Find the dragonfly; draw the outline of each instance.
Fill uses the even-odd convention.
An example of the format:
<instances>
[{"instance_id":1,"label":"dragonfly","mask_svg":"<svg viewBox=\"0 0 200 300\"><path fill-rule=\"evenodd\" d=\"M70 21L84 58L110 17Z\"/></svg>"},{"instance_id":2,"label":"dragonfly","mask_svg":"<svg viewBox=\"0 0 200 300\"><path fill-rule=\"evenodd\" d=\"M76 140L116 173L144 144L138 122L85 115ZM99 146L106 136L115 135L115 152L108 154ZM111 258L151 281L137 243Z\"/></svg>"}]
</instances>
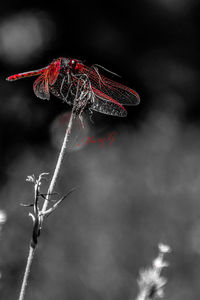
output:
<instances>
[{"instance_id":1,"label":"dragonfly","mask_svg":"<svg viewBox=\"0 0 200 300\"><path fill-rule=\"evenodd\" d=\"M86 107L90 112L95 111L112 116L125 117L127 112L124 106L128 105L130 106L140 104L140 97L136 91L122 84L108 78L99 71L100 68L112 73L103 67L96 65L89 67L81 62L80 60L62 57L55 59L47 66L38 70L30 71L9 76L6 80L13 81L24 78L34 76L40 76L34 81L33 88L35 95L41 99L50 100L50 93L61 99L68 104L73 106L75 114L81 116Z\"/></svg>"}]
</instances>

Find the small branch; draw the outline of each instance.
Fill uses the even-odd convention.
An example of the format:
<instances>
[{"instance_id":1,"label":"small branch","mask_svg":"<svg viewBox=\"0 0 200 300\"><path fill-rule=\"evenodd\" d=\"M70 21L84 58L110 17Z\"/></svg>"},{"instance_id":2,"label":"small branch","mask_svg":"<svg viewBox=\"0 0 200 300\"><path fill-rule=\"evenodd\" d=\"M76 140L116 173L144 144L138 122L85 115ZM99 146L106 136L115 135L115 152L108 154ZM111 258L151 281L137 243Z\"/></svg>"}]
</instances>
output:
<instances>
[{"instance_id":1,"label":"small branch","mask_svg":"<svg viewBox=\"0 0 200 300\"><path fill-rule=\"evenodd\" d=\"M44 214L43 212L43 216L47 217L48 216L56 209L61 202L63 202L63 200L65 200L71 193L75 191L75 188L72 189L65 195L61 198L54 204L53 205L51 208L47 209L46 210Z\"/></svg>"},{"instance_id":2,"label":"small branch","mask_svg":"<svg viewBox=\"0 0 200 300\"><path fill-rule=\"evenodd\" d=\"M74 116L73 109L72 111L63 142L61 149L54 172L53 176L50 183L46 197L42 193L44 199L45 199L41 210L39 209L38 202L39 197L41 196L40 191L41 181L47 173L42 173L36 181L34 175L27 177L27 181L34 183L34 203L29 205L34 207L34 214L31 213L29 214L32 218L34 224L33 229L32 239L30 245L28 257L25 271L21 288L20 293L19 300L24 300L26 288L31 267L34 255L37 245L37 240L41 230L45 216L47 216L56 209L59 203L63 201L67 196L67 195L58 200L54 206L48 210L47 209L48 205L56 183L59 173L63 160L66 149L67 144L72 127L72 124Z\"/></svg>"}]
</instances>

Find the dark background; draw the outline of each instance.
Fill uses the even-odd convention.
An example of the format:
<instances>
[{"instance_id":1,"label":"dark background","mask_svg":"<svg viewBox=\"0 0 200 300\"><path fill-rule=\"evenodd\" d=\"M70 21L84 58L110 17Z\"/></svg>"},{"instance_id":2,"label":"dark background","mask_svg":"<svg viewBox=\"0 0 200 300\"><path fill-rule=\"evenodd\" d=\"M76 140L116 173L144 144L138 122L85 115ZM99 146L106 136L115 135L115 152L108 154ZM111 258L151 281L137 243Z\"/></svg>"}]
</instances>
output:
<instances>
[{"instance_id":1,"label":"dark background","mask_svg":"<svg viewBox=\"0 0 200 300\"><path fill-rule=\"evenodd\" d=\"M135 299L137 292L137 276L141 268L150 265L157 252L157 244L161 242L169 244L174 252L168 256L170 267L164 271L168 281L165 298L170 300L197 299L200 295L199 279L200 273L200 110L197 57L199 57L198 36L199 2L194 0L140 0L134 1L102 2L73 1L25 4L7 2L1 5L0 20L0 106L0 209L6 213L7 220L1 229L0 246L0 292L2 299L17 299L25 265L32 225L26 208L20 207L20 203L32 202L33 186L25 181L27 175L48 172L52 174L71 108L52 95L50 101L38 100L32 90L33 78L7 83L4 78L12 74L37 69L48 65L53 59L61 56L79 59L89 65L97 63L120 75L117 80L136 90L141 96L140 106L128 108L128 117L124 119L94 113L93 124L85 113L85 131L77 121L71 136L70 151L66 158L55 190L62 195L74 186L78 188L48 220L42 234L33 265L26 299L93 299ZM92 136L96 139L105 137L106 141L101 150L100 144L86 144L81 140ZM110 146L107 139L112 132L116 132L115 140Z\"/></svg>"}]
</instances>

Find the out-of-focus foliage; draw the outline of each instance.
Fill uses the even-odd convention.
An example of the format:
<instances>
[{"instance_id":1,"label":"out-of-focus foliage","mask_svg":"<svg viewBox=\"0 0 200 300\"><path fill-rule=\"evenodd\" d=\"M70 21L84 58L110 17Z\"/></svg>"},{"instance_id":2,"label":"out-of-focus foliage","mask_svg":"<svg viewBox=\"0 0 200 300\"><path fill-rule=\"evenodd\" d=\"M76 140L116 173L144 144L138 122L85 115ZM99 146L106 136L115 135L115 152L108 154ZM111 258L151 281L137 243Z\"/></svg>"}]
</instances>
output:
<instances>
[{"instance_id":1,"label":"out-of-focus foliage","mask_svg":"<svg viewBox=\"0 0 200 300\"><path fill-rule=\"evenodd\" d=\"M200 138L200 108L198 96L199 86L198 82L199 74L196 62L198 53L196 47L199 4L195 1L152 1L146 0L116 3L109 7L101 1L95 4L72 1L63 6L62 2L36 5L28 3L20 9L5 3L1 3L0 36L1 94L0 125L0 181L0 209L7 212L7 221L3 227L0 243L1 298L11 300L17 297L25 265L32 226L27 209L18 204L31 202L33 194L32 184L25 182L27 175L53 172L65 127L65 112L69 112L69 107L52 96L50 101L42 101L36 98L32 90L33 78L11 83L4 80L8 75L46 66L54 57L67 56L84 60L89 64L98 63L121 75L120 81L135 89L141 95L141 103L138 107L128 108L128 116L125 120L94 113L93 123L85 119L86 131L77 123L71 137L70 152L66 157L56 188L57 192L63 194L76 185L78 190L48 219L40 240L27 292L27 299L105 299L116 300L134 298L137 293L137 273L142 266L149 265L159 242L167 243L173 248L173 255L169 256L170 266L166 271L168 280L165 297L172 300L197 299L200 293L199 281L200 271ZM108 137L111 132L117 133L112 144L105 143L100 150L100 143L87 143L89 137L97 140Z\"/></svg>"}]
</instances>

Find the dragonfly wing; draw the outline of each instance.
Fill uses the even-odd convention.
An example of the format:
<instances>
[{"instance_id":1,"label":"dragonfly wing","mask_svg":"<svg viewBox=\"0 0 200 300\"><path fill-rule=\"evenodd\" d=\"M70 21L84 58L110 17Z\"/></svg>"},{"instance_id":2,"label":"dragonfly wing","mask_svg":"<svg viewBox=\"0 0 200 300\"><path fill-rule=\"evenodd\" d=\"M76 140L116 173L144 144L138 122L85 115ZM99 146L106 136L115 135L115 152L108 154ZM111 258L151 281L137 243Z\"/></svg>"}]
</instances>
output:
<instances>
[{"instance_id":1,"label":"dragonfly wing","mask_svg":"<svg viewBox=\"0 0 200 300\"><path fill-rule=\"evenodd\" d=\"M33 85L33 88L35 95L41 99L45 99L49 100L50 96L49 89L48 80L45 73L44 73L38 77L35 81Z\"/></svg>"},{"instance_id":2,"label":"dragonfly wing","mask_svg":"<svg viewBox=\"0 0 200 300\"><path fill-rule=\"evenodd\" d=\"M140 100L138 93L126 86L107 78L103 75L99 74L98 70L95 68L89 68L85 65L82 70L82 72L84 72L89 75L88 76L93 87L97 89L102 91L102 92L118 102L123 105L135 105L139 104Z\"/></svg>"},{"instance_id":3,"label":"dragonfly wing","mask_svg":"<svg viewBox=\"0 0 200 300\"><path fill-rule=\"evenodd\" d=\"M47 77L48 77L49 84L52 85L55 83L59 74L60 68L60 59L58 59L52 63L49 68Z\"/></svg>"},{"instance_id":4,"label":"dragonfly wing","mask_svg":"<svg viewBox=\"0 0 200 300\"><path fill-rule=\"evenodd\" d=\"M121 104L126 105L138 105L140 102L140 98L137 92L121 84L111 80L101 75L102 80L102 84L100 83L102 86L102 91L107 94L111 96L113 98L119 101Z\"/></svg>"},{"instance_id":5,"label":"dragonfly wing","mask_svg":"<svg viewBox=\"0 0 200 300\"><path fill-rule=\"evenodd\" d=\"M102 92L93 88L92 90L93 92L92 103L90 107L93 110L100 112L104 114L113 115L111 116L125 117L127 116L127 112L123 106L119 103Z\"/></svg>"}]
</instances>

